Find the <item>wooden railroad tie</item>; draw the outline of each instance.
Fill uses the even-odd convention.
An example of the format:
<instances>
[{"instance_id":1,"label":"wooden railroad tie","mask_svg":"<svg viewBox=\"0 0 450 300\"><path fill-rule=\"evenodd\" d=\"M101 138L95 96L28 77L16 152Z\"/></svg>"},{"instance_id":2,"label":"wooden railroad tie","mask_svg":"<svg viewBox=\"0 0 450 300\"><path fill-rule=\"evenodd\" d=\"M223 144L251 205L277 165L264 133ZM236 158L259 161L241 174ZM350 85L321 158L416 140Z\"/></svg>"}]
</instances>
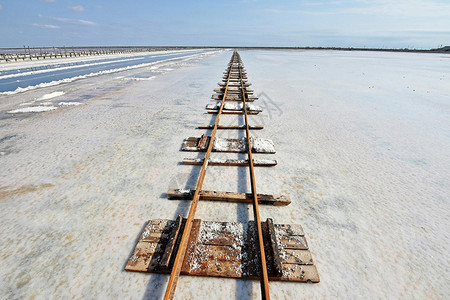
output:
<instances>
[{"instance_id":1,"label":"wooden railroad tie","mask_svg":"<svg viewBox=\"0 0 450 300\"><path fill-rule=\"evenodd\" d=\"M215 152L242 153L246 153L248 150L248 144L245 138L238 139L228 138L221 138L217 137L214 139L212 151ZM202 152L206 151L209 145L211 138L210 136L203 135L200 137L190 137L185 139L180 150L185 151ZM258 138L252 138L252 153L258 153L271 154L275 153L275 149L272 141L268 139Z\"/></svg>"},{"instance_id":2,"label":"wooden railroad tie","mask_svg":"<svg viewBox=\"0 0 450 300\"><path fill-rule=\"evenodd\" d=\"M249 161L245 159L209 159L209 161L208 165L213 166L247 166L249 165ZM277 161L275 160L260 160L254 159L252 164L256 167L271 167L277 165ZM204 159L194 158L184 158L182 162L187 165L203 165Z\"/></svg>"},{"instance_id":3,"label":"wooden railroad tie","mask_svg":"<svg viewBox=\"0 0 450 300\"><path fill-rule=\"evenodd\" d=\"M241 84L239 83L230 83L228 86L231 87L241 87ZM222 87L224 87L228 85L226 83L226 82L219 82L218 85ZM243 82L243 86L247 87L253 85L249 82L245 82L244 84Z\"/></svg>"},{"instance_id":4,"label":"wooden railroad tie","mask_svg":"<svg viewBox=\"0 0 450 300\"><path fill-rule=\"evenodd\" d=\"M240 95L242 91L240 88L241 87L229 87L228 90L229 95L231 93L235 94L236 93ZM215 88L214 90L216 93L220 93L223 94L225 92L225 88L223 87L219 88ZM244 91L248 94L253 94L254 91L251 89L247 89Z\"/></svg>"},{"instance_id":5,"label":"wooden railroad tie","mask_svg":"<svg viewBox=\"0 0 450 300\"><path fill-rule=\"evenodd\" d=\"M242 101L242 97L240 95L234 94L227 94L225 101ZM212 100L221 100L223 99L223 95L219 94L213 94L211 97ZM259 97L255 97L251 96L253 97L248 97L247 102L253 102L259 99L257 98Z\"/></svg>"},{"instance_id":6,"label":"wooden railroad tie","mask_svg":"<svg viewBox=\"0 0 450 300\"><path fill-rule=\"evenodd\" d=\"M181 271L182 275L256 279L260 278L259 259L259 253L257 249L255 222L251 221L247 223L203 221L195 218L189 238L187 251L184 257ZM320 282L319 276L307 244L302 227L294 224L273 224L272 218L261 223L263 229L264 243L269 279L273 281L315 282ZM180 240L186 220L180 216L175 220L159 219L151 220L147 222L133 253L124 270L131 271L157 273L170 273L173 263L174 254L178 249Z\"/></svg>"},{"instance_id":7,"label":"wooden railroad tie","mask_svg":"<svg viewBox=\"0 0 450 300\"><path fill-rule=\"evenodd\" d=\"M242 203L252 203L252 194L250 193L221 192L219 191L211 191L202 190L200 193L200 200L219 201ZM266 205L283 206L289 205L291 201L289 197L284 195L279 195L257 194L257 198L260 204ZM177 200L181 199L186 200L192 200L195 190L185 189L169 189L167 193L168 199L173 200Z\"/></svg>"},{"instance_id":8,"label":"wooden railroad tie","mask_svg":"<svg viewBox=\"0 0 450 300\"><path fill-rule=\"evenodd\" d=\"M216 128L219 129L227 130L232 130L245 129L245 125L230 125L224 126L226 125L220 125ZM201 125L196 128L200 129L213 129L214 127L214 125ZM252 130L262 130L263 128L263 126L249 126L249 129Z\"/></svg>"}]
</instances>

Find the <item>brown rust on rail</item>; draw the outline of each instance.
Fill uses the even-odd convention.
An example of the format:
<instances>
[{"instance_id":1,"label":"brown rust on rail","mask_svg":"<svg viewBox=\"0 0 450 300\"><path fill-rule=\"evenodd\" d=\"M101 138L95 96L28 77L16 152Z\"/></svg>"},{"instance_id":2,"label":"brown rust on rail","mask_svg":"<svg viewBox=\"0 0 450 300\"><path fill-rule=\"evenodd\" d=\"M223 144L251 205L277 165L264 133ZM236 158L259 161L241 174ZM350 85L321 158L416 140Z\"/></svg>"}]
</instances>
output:
<instances>
[{"instance_id":1,"label":"brown rust on rail","mask_svg":"<svg viewBox=\"0 0 450 300\"><path fill-rule=\"evenodd\" d=\"M183 234L181 238L180 245L177 252L172 270L166 290L164 297L165 300L172 299L174 295L177 283L180 273L188 242L192 225L199 199L199 192L201 191L206 172L206 169L208 164L208 160L212 150L212 143L209 143L208 149L206 153L204 162L199 177L196 190L191 205ZM223 109L227 91L228 91L228 85L233 67L232 65L237 56L237 52L234 52L232 57L230 61L229 76L227 80L227 83L224 94L224 98L222 101L219 111L217 115L215 125L211 135L211 139L214 139L220 119L220 115Z\"/></svg>"},{"instance_id":2,"label":"brown rust on rail","mask_svg":"<svg viewBox=\"0 0 450 300\"><path fill-rule=\"evenodd\" d=\"M244 105L243 106L245 114L246 135L248 148L247 146L249 165L249 171L250 175L252 192L253 196L253 205L254 217L257 227L257 237L259 248L260 259L261 269L261 275L260 279L261 287L262 299L270 299L268 280L268 276L264 245L263 237L262 233L261 222L259 212L259 205L257 197L256 184L253 162L251 138L250 134L246 98L245 88L243 84L245 82L241 80L241 85L242 97ZM241 64L238 65L239 71L242 79L242 73ZM238 58L240 62L240 58L238 54Z\"/></svg>"}]
</instances>

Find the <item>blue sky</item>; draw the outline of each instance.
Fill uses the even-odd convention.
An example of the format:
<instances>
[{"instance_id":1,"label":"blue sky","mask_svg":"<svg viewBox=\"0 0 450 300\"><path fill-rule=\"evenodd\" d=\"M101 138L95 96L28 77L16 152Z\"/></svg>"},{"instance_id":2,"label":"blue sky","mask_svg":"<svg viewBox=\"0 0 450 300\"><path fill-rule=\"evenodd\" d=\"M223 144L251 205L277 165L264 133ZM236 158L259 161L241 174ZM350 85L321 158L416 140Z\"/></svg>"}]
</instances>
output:
<instances>
[{"instance_id":1,"label":"blue sky","mask_svg":"<svg viewBox=\"0 0 450 300\"><path fill-rule=\"evenodd\" d=\"M0 0L0 47L47 46L69 46L150 45L273 46L316 46L398 48L435 48L441 45L450 45L450 0L331 0L317 1L309 0L301 1L225 0L219 1L131 0L127 1L111 0L84 0L74 1L52 0Z\"/></svg>"}]
</instances>

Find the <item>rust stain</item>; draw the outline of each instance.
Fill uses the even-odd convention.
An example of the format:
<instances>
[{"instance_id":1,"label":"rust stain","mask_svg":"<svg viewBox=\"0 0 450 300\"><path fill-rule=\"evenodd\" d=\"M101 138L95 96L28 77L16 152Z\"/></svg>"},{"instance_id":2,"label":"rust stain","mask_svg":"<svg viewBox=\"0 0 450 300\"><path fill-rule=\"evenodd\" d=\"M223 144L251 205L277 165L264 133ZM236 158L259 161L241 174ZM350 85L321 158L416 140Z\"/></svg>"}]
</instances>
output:
<instances>
[{"instance_id":1,"label":"rust stain","mask_svg":"<svg viewBox=\"0 0 450 300\"><path fill-rule=\"evenodd\" d=\"M22 195L33 192L39 191L48 188L55 186L52 184L41 184L39 185L24 185L18 188L14 189L10 189L8 186L4 187L0 187L0 200L14 196Z\"/></svg>"}]
</instances>

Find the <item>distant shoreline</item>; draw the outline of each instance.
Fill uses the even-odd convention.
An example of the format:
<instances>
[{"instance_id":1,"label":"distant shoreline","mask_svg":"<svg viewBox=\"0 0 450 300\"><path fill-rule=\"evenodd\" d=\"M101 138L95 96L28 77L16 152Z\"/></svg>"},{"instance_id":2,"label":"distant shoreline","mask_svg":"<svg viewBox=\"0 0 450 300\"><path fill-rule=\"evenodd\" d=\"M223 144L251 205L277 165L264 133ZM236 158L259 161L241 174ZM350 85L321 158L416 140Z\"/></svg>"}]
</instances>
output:
<instances>
[{"instance_id":1,"label":"distant shoreline","mask_svg":"<svg viewBox=\"0 0 450 300\"><path fill-rule=\"evenodd\" d=\"M352 51L372 51L395 52L415 52L450 53L450 46L445 46L440 48L430 49L420 49L398 48L372 48L350 47L307 47L309 46L301 47L270 47L266 46L262 47L258 46L208 46L203 46L78 46L64 47L66 46L58 47L28 47L16 48L12 47L8 48L0 48L0 54L9 53L28 53L51 52L94 51L135 52L162 50L168 50L203 49L247 49L294 50L329 50Z\"/></svg>"},{"instance_id":2,"label":"distant shoreline","mask_svg":"<svg viewBox=\"0 0 450 300\"><path fill-rule=\"evenodd\" d=\"M0 48L0 63L7 62L40 60L62 58L67 58L81 56L90 56L110 54L133 53L159 51L209 49L227 49L250 50L322 50L345 51L363 51L386 52L399 52L422 53L435 53L450 54L450 46L447 46L435 49L410 49L406 48L396 49L367 48L345 47L265 47L243 46L232 47L224 46L215 47L211 46L99 46L67 47L34 47L12 48Z\"/></svg>"},{"instance_id":3,"label":"distant shoreline","mask_svg":"<svg viewBox=\"0 0 450 300\"><path fill-rule=\"evenodd\" d=\"M248 50L258 49L265 50L263 49L272 50L323 50L346 51L365 51L388 52L406 52L429 53L446 53L450 54L450 46L434 49L415 49L401 48L397 49L393 48L386 49L380 48L367 48L345 47L234 47L237 49L250 49ZM218 48L230 48L228 47L215 47Z\"/></svg>"}]
</instances>

